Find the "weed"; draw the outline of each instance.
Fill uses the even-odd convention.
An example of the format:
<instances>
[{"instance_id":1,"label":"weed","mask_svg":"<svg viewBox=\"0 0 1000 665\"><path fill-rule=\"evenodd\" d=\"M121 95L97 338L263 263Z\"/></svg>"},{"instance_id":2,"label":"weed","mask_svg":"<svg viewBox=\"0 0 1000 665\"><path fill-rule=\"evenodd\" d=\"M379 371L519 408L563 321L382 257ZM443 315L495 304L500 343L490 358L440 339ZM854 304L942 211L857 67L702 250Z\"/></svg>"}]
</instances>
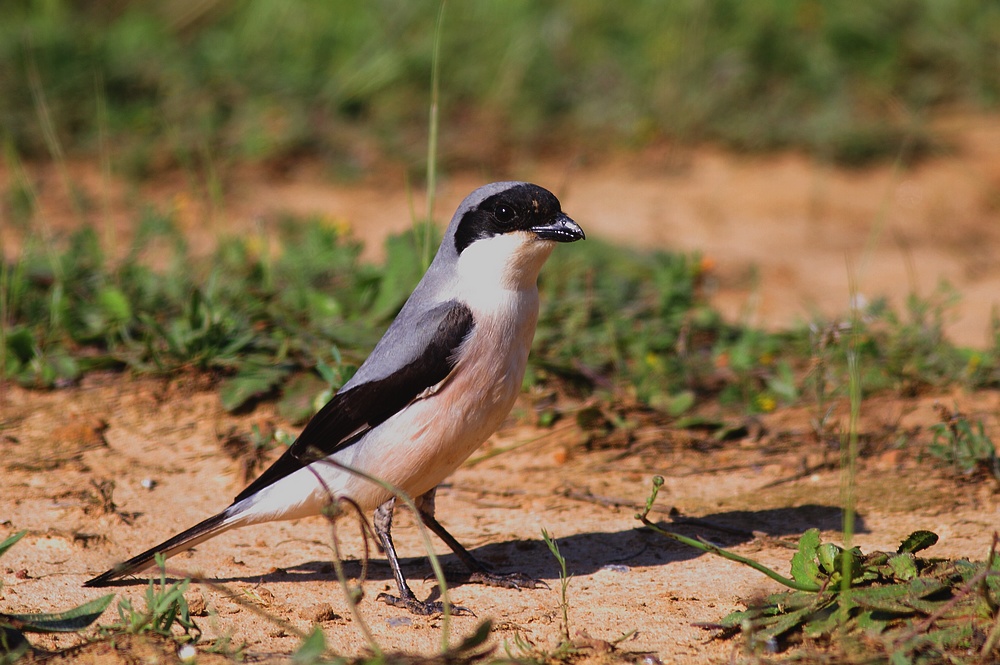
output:
<instances>
[{"instance_id":1,"label":"weed","mask_svg":"<svg viewBox=\"0 0 1000 665\"><path fill-rule=\"evenodd\" d=\"M569 642L570 638L568 590L571 577L567 571L566 559L561 553L555 539L551 537L544 528L542 534L543 539L550 551L556 559L560 568L560 607L562 615L562 622L560 628L562 636L564 641Z\"/></svg>"},{"instance_id":2,"label":"weed","mask_svg":"<svg viewBox=\"0 0 1000 665\"><path fill-rule=\"evenodd\" d=\"M831 417L834 407L832 403L837 391L836 378L834 371L835 366L834 350L838 345L842 333L850 329L850 325L836 323L821 325L814 324L809 327L810 350L809 370L803 383L811 388L815 414L811 422L814 433L818 441L825 442L833 438L833 427Z\"/></svg>"},{"instance_id":3,"label":"weed","mask_svg":"<svg viewBox=\"0 0 1000 665\"><path fill-rule=\"evenodd\" d=\"M187 602L184 596L190 585L190 578L185 578L168 586L166 582L166 571L162 555L157 555L156 562L161 571L159 585L150 579L145 595L145 610L138 610L129 598L120 598L118 605L118 622L100 627L103 637L111 637L117 634L139 635L149 633L172 639L182 644L195 643L200 639L201 631L191 617ZM175 625L183 631L179 634L174 632Z\"/></svg>"},{"instance_id":4,"label":"weed","mask_svg":"<svg viewBox=\"0 0 1000 665\"><path fill-rule=\"evenodd\" d=\"M519 662L544 663L565 661L570 659L579 651L571 638L569 620L569 602L568 591L571 578L568 572L566 559L562 554L555 539L550 536L546 529L542 529L542 536L545 543L555 558L560 567L560 640L553 650L547 650L539 647L519 633L515 634L512 643L506 644L507 654L512 661Z\"/></svg>"},{"instance_id":5,"label":"weed","mask_svg":"<svg viewBox=\"0 0 1000 665\"><path fill-rule=\"evenodd\" d=\"M215 374L223 407L234 411L263 398L278 397L281 414L292 422L303 422L349 378L419 279L426 226L418 226L387 241L383 267L360 262L361 245L344 236L339 224L326 219L284 220L277 225L277 255L266 255L259 238L222 238L212 256L195 259L169 213L144 211L132 244L122 261L110 263L94 230L84 229L68 237L66 249L30 238L17 261L0 266L1 370L24 386L48 388L71 384L89 371L114 367L161 374L186 369ZM943 335L943 321L955 300L945 293L926 300L911 298L904 316L877 300L848 324L828 324L776 333L727 324L702 295L703 265L697 256L634 252L592 240L578 252L556 254L541 279L542 309L525 385L547 384L570 396L596 393L607 401L652 408L676 419L709 398L751 412L765 412L812 394L817 408L815 428L830 437L828 418L833 401L849 383L848 355L838 340L850 332L864 389L915 391L956 381L979 387L1000 371L1000 352L975 353L950 345Z\"/></svg>"},{"instance_id":6,"label":"weed","mask_svg":"<svg viewBox=\"0 0 1000 665\"><path fill-rule=\"evenodd\" d=\"M890 307L885 299L876 299L857 315L853 323L858 339L859 358L864 364L863 382L868 390L891 387L912 395L927 387L943 385L962 376L968 364L968 357L945 339L944 324L948 313L958 303L958 295L946 284L942 284L930 297L922 298L913 293L907 297L903 313L898 313Z\"/></svg>"},{"instance_id":7,"label":"weed","mask_svg":"<svg viewBox=\"0 0 1000 665\"><path fill-rule=\"evenodd\" d=\"M663 480L656 477L645 509L635 517L657 533L699 549L752 567L792 590L770 595L744 611L736 611L705 628L716 629L723 638L744 633L751 651L781 651L796 643L820 644L843 650L843 663L868 662L874 652L893 662L984 662L1000 656L997 622L1000 618L1000 573L996 549L1000 539L996 534L986 562L925 558L916 555L935 544L939 536L929 531L918 531L905 538L895 552L863 553L858 547L846 548L821 540L818 530L812 529L803 534L791 562L791 578L753 560L722 549L703 540L696 540L667 531L647 518Z\"/></svg>"},{"instance_id":8,"label":"weed","mask_svg":"<svg viewBox=\"0 0 1000 665\"><path fill-rule=\"evenodd\" d=\"M969 422L966 416L956 410L952 412L938 403L937 408L942 421L932 426L933 440L928 450L931 455L955 467L965 475L981 474L991 478L1000 486L1000 463L994 443L985 432L982 421L977 421L974 425Z\"/></svg>"}]
</instances>

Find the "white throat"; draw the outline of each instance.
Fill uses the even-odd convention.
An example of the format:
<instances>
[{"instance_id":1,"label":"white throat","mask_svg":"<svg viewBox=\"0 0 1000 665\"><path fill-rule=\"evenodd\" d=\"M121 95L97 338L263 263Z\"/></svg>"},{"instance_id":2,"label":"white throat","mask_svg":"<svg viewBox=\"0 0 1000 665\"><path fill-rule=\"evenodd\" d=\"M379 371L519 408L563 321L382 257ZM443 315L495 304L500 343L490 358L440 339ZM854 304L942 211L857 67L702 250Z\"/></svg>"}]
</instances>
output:
<instances>
[{"instance_id":1,"label":"white throat","mask_svg":"<svg viewBox=\"0 0 1000 665\"><path fill-rule=\"evenodd\" d=\"M475 241L459 255L456 268L457 287L460 292L471 300L478 300L479 295L499 290L515 291L536 290L538 277L542 267L554 248L555 242L540 239L529 232L517 231Z\"/></svg>"}]
</instances>

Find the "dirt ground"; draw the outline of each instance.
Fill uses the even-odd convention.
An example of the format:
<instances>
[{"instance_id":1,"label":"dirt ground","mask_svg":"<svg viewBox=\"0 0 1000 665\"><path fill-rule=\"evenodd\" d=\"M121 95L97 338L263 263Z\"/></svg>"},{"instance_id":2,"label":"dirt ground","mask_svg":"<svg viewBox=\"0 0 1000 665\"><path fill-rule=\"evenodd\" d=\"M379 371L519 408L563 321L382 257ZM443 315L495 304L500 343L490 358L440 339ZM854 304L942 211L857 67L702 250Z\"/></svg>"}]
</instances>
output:
<instances>
[{"instance_id":1,"label":"dirt ground","mask_svg":"<svg viewBox=\"0 0 1000 665\"><path fill-rule=\"evenodd\" d=\"M573 577L569 589L570 631L609 641L635 630L617 649L622 656L654 655L667 664L728 660L737 643L717 641L695 622L711 622L777 586L752 570L684 548L636 528L635 507L645 501L654 473L667 478L654 514L682 533L697 534L786 572L792 543L810 526L835 539L841 523L837 449L811 433L815 407L788 408L748 422L744 437L719 443L709 433L668 427L639 429L632 440L587 443L570 416L545 431L524 425L525 399L510 420L439 492L438 516L461 542L501 570L517 570L548 581L553 588L519 591L455 584L452 601L473 609L479 617L455 617L451 627L457 641L486 617L496 622L492 640L501 650L519 634L545 649L557 644L561 619L557 564L539 536L543 528L557 538ZM849 269L856 271L860 294L901 298L912 288L926 295L944 277L964 296L948 332L958 342L984 346L991 310L1000 300L1000 121L968 117L946 124L955 152L909 169L839 171L797 155L756 158L669 148L596 162L585 157L519 165L512 175L550 186L590 235L632 245L702 251L714 264L716 304L731 316L777 329L821 311L830 317L847 311ZM76 386L48 394L0 385L0 466L3 470L0 516L4 532L28 529L30 534L0 560L0 611L56 611L104 593L79 586L85 579L223 508L240 489L239 464L223 452L221 438L262 421L281 423L268 403L245 415L227 415L204 378L142 379L97 373ZM330 567L330 526L318 518L252 527L223 535L172 561L175 569L204 574L227 588L197 587L206 611L198 620L208 637L230 635L254 660L291 652L300 641L295 633L319 621L332 648L351 655L366 649ZM925 458L938 403L960 408L997 438L1000 394L953 392L909 398L874 397L863 404L863 448L858 479L859 531L856 542L863 550L892 549L913 529L932 529L942 537L930 554L984 558L1000 521L1000 499L993 486L956 477ZM410 206L401 179L389 174L365 183L331 184L315 166L280 175L249 173L234 176L223 202L206 203L182 175L153 184L148 192L105 178L85 165L69 164L69 176L97 202L94 222L127 236L135 201L158 200L176 207L194 242L208 244L220 230L265 231L278 212L315 213L346 221L376 254L379 238L409 226ZM373 600L393 585L388 565L377 555L371 560L360 611L383 649L432 652L440 645L441 619L409 616ZM420 597L438 593L412 520L401 516L394 531L407 574ZM54 169L30 170L46 219L55 233L80 221L66 206L65 186ZM499 174L460 174L444 179L437 210L450 212L466 192ZM356 527L344 523L339 532L350 575L359 575L363 546ZM113 506L102 506L94 483L114 481ZM76 637L41 637L34 642L48 648L76 643ZM137 580L111 590L137 598L145 589ZM461 578L461 565L439 545L445 568ZM476 456L517 444L520 448L481 460ZM200 223L210 206L214 227ZM847 422L843 404L832 421ZM0 185L7 186L12 174L0 171ZM284 627L251 608L288 623Z\"/></svg>"}]
</instances>

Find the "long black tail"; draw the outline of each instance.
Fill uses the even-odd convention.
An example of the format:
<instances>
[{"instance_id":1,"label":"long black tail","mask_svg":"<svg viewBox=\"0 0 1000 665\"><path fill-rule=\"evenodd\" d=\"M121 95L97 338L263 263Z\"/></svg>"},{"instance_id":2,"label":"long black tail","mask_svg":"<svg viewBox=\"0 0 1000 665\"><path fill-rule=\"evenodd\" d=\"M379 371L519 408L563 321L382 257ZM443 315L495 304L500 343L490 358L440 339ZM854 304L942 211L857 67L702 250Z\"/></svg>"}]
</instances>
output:
<instances>
[{"instance_id":1,"label":"long black tail","mask_svg":"<svg viewBox=\"0 0 1000 665\"><path fill-rule=\"evenodd\" d=\"M84 587L97 587L104 586L112 581L145 569L154 564L156 554L160 553L167 558L191 548L237 525L234 520L227 522L227 510L211 517L158 545L140 554L85 582Z\"/></svg>"}]
</instances>

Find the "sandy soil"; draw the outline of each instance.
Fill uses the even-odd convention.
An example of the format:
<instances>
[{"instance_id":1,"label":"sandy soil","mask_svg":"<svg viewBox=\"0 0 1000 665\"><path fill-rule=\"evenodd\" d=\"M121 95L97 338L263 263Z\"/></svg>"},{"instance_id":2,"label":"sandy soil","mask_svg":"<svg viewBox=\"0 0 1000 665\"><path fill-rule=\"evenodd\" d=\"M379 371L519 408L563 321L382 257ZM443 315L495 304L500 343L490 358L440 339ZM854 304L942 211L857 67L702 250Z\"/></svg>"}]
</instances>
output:
<instances>
[{"instance_id":1,"label":"sandy soil","mask_svg":"<svg viewBox=\"0 0 1000 665\"><path fill-rule=\"evenodd\" d=\"M569 416L547 431L525 426L528 400L480 453L523 443L523 447L460 468L439 494L438 515L475 554L505 570L519 570L549 581L552 590L500 590L460 583L461 567L442 545L437 550L456 581L451 598L479 615L453 619L454 636L469 634L483 617L496 621L492 640L502 648L518 635L549 649L559 640L558 566L539 536L543 527L557 538L574 576L569 591L571 630L604 641L637 631L618 647L620 655L654 654L664 662L709 662L727 659L735 644L715 640L694 622L710 622L776 586L754 571L688 550L637 528L634 507L645 500L652 474L667 477L655 517L787 571L788 544L812 526L834 539L841 522L836 448L811 433L812 407L784 410L748 423L746 437L719 443L707 433L662 426L641 428L630 441L589 441ZM833 316L846 311L848 266L857 271L860 293L902 298L912 287L927 295L941 277L950 280L965 299L949 331L958 342L983 345L991 308L1000 300L1000 224L1000 122L967 118L950 124L956 153L908 170L837 171L795 155L749 159L707 150L666 150L590 163L585 157L522 165L512 175L549 185L592 236L641 246L703 251L715 264L717 304L731 315L780 328L818 311ZM245 433L254 422L279 421L268 404L245 416L226 415L204 378L141 379L95 374L76 387L46 394L0 385L0 466L3 470L0 517L5 532L28 528L30 535L2 559L0 611L55 611L100 594L79 586L88 577L223 508L241 488L240 463L224 453L221 441L232 428ZM229 635L255 658L290 652L313 621L319 621L332 647L346 654L366 649L331 571L330 525L318 519L248 528L221 536L171 564L223 583L227 588L198 587L207 610L199 621L208 636ZM935 554L983 558L1000 519L1000 501L992 486L961 480L920 457L930 441L936 401L983 420L996 439L1000 393L951 393L908 399L873 398L864 404L864 449L858 481L860 528L857 543L865 550L894 548L912 529L929 528L942 535ZM53 233L89 218L123 244L137 201L155 200L174 206L196 245L208 246L220 230L264 232L280 212L315 213L346 221L373 249L385 234L409 226L409 206L400 178L333 186L314 166L283 175L238 174L221 204L190 195L198 185L178 175L143 192L72 163L69 176L95 202L90 213L72 213L56 170L30 171ZM388 568L377 554L370 565L361 612L382 648L431 652L440 644L441 619L412 617L373 601L393 584ZM413 521L401 516L394 534L417 595L437 594ZM450 211L465 192L499 174L462 174L445 179L437 209ZM338 531L354 576L364 549L356 528L346 523ZM114 508L102 506L94 483L114 481ZM138 580L113 590L137 598L145 589ZM44 647L66 646L78 638L40 638ZM290 624L283 626L248 609L247 604ZM201 224L208 206L215 226ZM0 185L7 186L12 174L0 171Z\"/></svg>"},{"instance_id":2,"label":"sandy soil","mask_svg":"<svg viewBox=\"0 0 1000 665\"><path fill-rule=\"evenodd\" d=\"M835 539L841 522L836 450L809 433L810 408L777 412L750 424L746 438L719 444L709 434L678 430L641 429L629 444L585 446L585 436L570 418L543 432L510 422L483 451L529 442L517 450L464 465L439 493L439 517L476 555L504 570L519 570L550 582L552 590L501 590L461 583L461 565L442 546L436 549L456 583L451 598L497 624L492 640L501 645L519 634L544 648L558 643L560 620L557 564L539 537L543 527L556 537L573 575L569 590L571 629L608 642L634 629L636 635L619 646L621 656L652 653L665 662L711 662L725 658L735 646L691 624L716 621L747 599L778 588L755 571L675 545L637 527L634 508L645 499L654 473L668 479L654 514L682 533L699 534L786 572L792 544L805 529L816 526ZM10 424L1 443L5 491L0 503L7 529L29 529L29 536L3 558L3 610L52 611L96 597L103 591L80 588L86 578L223 508L240 488L239 464L221 450L223 433L273 417L267 405L241 418L223 413L214 394L196 381L164 382L104 375L88 378L81 387L44 394L8 387L3 418ZM255 657L290 652L313 621L320 621L331 646L344 653L360 653L366 646L335 580L330 563L330 526L318 518L249 528L225 534L170 562L176 570L199 573L226 585L226 590L202 586L192 595L204 599L208 614L198 620L208 636L229 635ZM912 530L929 527L943 537L934 554L984 558L1000 518L1000 500L991 485L965 482L918 459L930 438L928 426L939 420L933 404L959 402L969 415L993 421L1000 405L1000 393L952 394L910 400L878 399L867 402L863 427L865 446L858 482L860 547L891 550ZM371 562L361 613L384 649L430 652L440 643L441 619L408 616L372 600L393 585L388 567L377 555ZM395 532L405 569L419 595L437 594L413 521L402 517ZM359 575L363 546L355 527L346 522L338 529L351 575ZM94 483L114 481L114 510L102 508ZM453 621L453 634L470 634L480 619L460 616ZM135 598L145 591L141 579L111 590ZM42 646L69 645L75 638L39 638ZM247 603L291 625L283 626L253 613ZM910 439L903 448L894 446L901 431Z\"/></svg>"}]
</instances>

